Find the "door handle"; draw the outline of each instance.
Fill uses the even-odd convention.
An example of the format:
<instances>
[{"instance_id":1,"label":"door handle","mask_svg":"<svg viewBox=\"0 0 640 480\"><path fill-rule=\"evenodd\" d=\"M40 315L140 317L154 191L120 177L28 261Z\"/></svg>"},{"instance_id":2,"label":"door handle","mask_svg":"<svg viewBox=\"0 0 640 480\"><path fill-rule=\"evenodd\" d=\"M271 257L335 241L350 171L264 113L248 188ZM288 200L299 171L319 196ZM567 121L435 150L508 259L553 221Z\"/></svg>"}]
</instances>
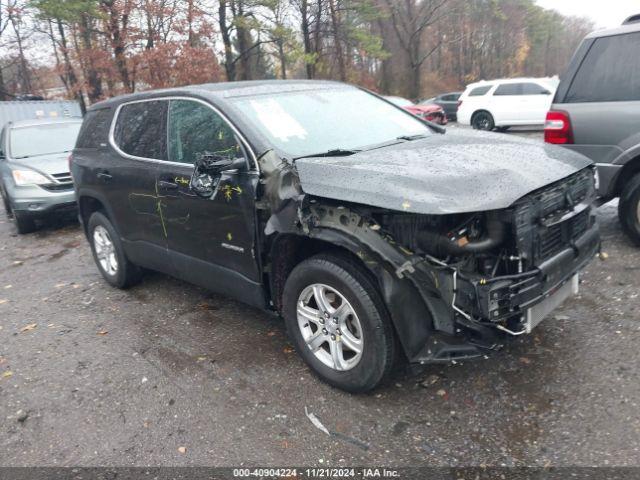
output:
<instances>
[{"instance_id":1,"label":"door handle","mask_svg":"<svg viewBox=\"0 0 640 480\"><path fill-rule=\"evenodd\" d=\"M158 186L163 189L170 190L174 190L178 188L179 187L177 183L163 180L159 180L161 181L158 181Z\"/></svg>"},{"instance_id":2,"label":"door handle","mask_svg":"<svg viewBox=\"0 0 640 480\"><path fill-rule=\"evenodd\" d=\"M113 178L111 174L106 170L99 170L96 174L96 176L104 181L108 181L112 179Z\"/></svg>"}]
</instances>

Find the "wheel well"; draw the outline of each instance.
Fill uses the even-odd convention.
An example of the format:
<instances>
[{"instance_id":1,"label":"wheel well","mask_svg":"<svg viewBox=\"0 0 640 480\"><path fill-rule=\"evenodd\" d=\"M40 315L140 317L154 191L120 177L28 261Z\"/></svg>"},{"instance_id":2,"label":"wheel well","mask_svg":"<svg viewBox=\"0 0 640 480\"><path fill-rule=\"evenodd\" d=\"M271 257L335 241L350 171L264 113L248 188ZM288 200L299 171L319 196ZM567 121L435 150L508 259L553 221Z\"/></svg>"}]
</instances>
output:
<instances>
[{"instance_id":1,"label":"wheel well","mask_svg":"<svg viewBox=\"0 0 640 480\"><path fill-rule=\"evenodd\" d=\"M636 174L640 173L640 156L629 161L625 164L621 170L617 175L612 193L612 197L616 197L620 195L626 183L633 178Z\"/></svg>"},{"instance_id":2,"label":"wheel well","mask_svg":"<svg viewBox=\"0 0 640 480\"><path fill-rule=\"evenodd\" d=\"M369 271L364 265L361 259L345 248L325 241L292 234L284 234L276 238L270 249L270 269L265 284L269 285L271 299L276 310L281 312L282 302L282 295L285 283L292 270L301 262L317 254L330 252L346 256L352 261L363 266L368 275Z\"/></svg>"},{"instance_id":3,"label":"wheel well","mask_svg":"<svg viewBox=\"0 0 640 480\"><path fill-rule=\"evenodd\" d=\"M82 219L83 225L86 230L90 216L96 211L100 211L104 214L108 216L105 208L101 201L93 197L83 196L78 200L79 208L79 212Z\"/></svg>"}]
</instances>

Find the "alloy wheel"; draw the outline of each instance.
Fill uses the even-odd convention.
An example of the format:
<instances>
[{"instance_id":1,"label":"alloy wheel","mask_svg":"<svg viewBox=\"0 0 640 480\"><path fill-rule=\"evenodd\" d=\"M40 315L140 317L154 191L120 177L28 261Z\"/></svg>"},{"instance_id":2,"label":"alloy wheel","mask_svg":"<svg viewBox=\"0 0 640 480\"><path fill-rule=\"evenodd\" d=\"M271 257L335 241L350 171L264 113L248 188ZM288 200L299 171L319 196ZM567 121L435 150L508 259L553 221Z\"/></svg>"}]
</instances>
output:
<instances>
[{"instance_id":1,"label":"alloy wheel","mask_svg":"<svg viewBox=\"0 0 640 480\"><path fill-rule=\"evenodd\" d=\"M94 230L93 235L94 246L97 259L102 269L110 276L116 276L118 269L118 263L114 245L107 230L102 225L98 225Z\"/></svg>"},{"instance_id":2,"label":"alloy wheel","mask_svg":"<svg viewBox=\"0 0 640 480\"><path fill-rule=\"evenodd\" d=\"M477 129L482 130L489 130L490 125L490 121L488 116L485 114L478 114L475 120L475 124Z\"/></svg>"},{"instance_id":3,"label":"alloy wheel","mask_svg":"<svg viewBox=\"0 0 640 480\"><path fill-rule=\"evenodd\" d=\"M322 284L313 284L308 286L300 293L297 304L297 321L303 338L307 346L318 360L330 368L340 371L350 370L358 364L362 356L364 343L362 326L356 312L344 296L335 288Z\"/></svg>"}]
</instances>

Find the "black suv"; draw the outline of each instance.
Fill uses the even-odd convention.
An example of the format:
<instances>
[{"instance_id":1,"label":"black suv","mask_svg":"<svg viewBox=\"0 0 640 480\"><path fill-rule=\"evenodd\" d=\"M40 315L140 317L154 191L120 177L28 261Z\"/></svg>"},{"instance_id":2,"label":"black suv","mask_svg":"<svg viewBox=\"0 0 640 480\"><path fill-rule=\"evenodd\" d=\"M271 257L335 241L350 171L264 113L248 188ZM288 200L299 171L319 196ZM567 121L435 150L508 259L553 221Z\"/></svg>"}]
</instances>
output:
<instances>
[{"instance_id":1,"label":"black suv","mask_svg":"<svg viewBox=\"0 0 640 480\"><path fill-rule=\"evenodd\" d=\"M443 129L421 120L366 90L334 82L272 81L204 85L123 96L94 105L86 115L71 162L82 221L99 270L109 283L123 289L139 280L142 268L158 270L283 315L296 350L322 379L348 391L366 391L384 380L398 357L417 363L439 362L479 356L499 346L505 337L531 331L550 311L578 289L577 272L596 254L600 239L590 205L595 193L593 166L583 155L524 139L467 131L443 135Z\"/></svg>"}]
</instances>

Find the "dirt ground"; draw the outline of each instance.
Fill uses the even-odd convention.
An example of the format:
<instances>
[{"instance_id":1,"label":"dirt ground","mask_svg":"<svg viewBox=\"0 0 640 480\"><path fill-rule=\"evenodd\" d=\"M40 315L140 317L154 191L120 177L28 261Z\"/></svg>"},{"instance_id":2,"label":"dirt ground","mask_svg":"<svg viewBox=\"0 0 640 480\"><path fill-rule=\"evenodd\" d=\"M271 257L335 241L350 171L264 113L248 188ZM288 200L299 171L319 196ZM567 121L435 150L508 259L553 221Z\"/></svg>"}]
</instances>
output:
<instances>
[{"instance_id":1,"label":"dirt ground","mask_svg":"<svg viewBox=\"0 0 640 480\"><path fill-rule=\"evenodd\" d=\"M80 227L74 220L58 220L29 235L18 237L10 220L0 213L0 450L0 466L67 465L318 465L457 466L482 465L626 465L639 465L640 339L640 249L633 247L620 231L615 205L605 205L599 210L606 260L595 259L582 274L581 295L567 302L530 335L518 338L487 359L443 366L429 366L419 373L400 373L391 384L368 395L348 395L319 382L291 349L281 319L159 274L149 274L140 285L126 292L110 288L99 275ZM331 434L322 433L308 418L305 411L315 414Z\"/></svg>"}]
</instances>

